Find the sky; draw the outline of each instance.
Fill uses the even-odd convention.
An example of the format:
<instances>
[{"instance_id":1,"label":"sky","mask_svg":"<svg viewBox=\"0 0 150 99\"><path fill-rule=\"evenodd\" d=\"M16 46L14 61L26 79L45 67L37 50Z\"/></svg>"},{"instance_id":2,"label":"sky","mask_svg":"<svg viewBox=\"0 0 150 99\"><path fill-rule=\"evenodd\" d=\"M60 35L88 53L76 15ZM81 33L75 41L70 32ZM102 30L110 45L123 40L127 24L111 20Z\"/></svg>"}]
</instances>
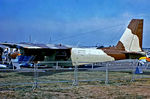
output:
<instances>
[{"instance_id":1,"label":"sky","mask_svg":"<svg viewBox=\"0 0 150 99\"><path fill-rule=\"evenodd\" d=\"M89 46L102 45L107 46L112 45L116 45L122 35L128 24L132 18L137 18L144 19L144 28L143 47L150 47L149 41L150 33L150 0L0 0L0 42L18 42L16 43L22 42L43 43L64 44L76 46Z\"/></svg>"}]
</instances>

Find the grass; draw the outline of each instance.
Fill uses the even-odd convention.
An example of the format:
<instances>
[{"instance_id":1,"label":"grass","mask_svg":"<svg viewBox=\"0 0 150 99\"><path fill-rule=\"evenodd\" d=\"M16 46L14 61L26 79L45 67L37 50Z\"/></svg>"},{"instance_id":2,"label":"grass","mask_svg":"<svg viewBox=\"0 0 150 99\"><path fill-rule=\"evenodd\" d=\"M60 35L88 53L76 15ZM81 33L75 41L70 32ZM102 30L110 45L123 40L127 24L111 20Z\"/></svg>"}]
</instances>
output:
<instances>
[{"instance_id":1,"label":"grass","mask_svg":"<svg viewBox=\"0 0 150 99\"><path fill-rule=\"evenodd\" d=\"M94 81L79 82L78 86L73 86L72 83L74 79L74 72L72 71L65 71L67 72L59 71L48 71L46 72L42 72L38 73L38 81L42 82L49 81L72 81L72 82L60 83L47 83L39 84L39 87L36 89L32 89L33 85L34 84L20 85L14 85L0 86L0 99L6 99L4 98L11 99L18 99L22 98L24 99L28 98L33 99L71 99L69 98L76 99L84 99L86 98L91 99L95 98L106 99L143 99L150 98L149 92L150 93L149 87L150 89L150 77L148 78L143 78L149 76L149 73L141 75L134 75L135 78L140 78L135 80L133 83L131 80L133 76L131 72L109 72L109 84L105 86L105 80L104 82L105 76L105 72L99 71L79 71L77 75L78 75L78 80L82 81L87 80L96 80ZM20 83L29 82L33 83L35 79L34 77L34 73L30 72L0 72L0 84L7 84L14 83L12 84Z\"/></svg>"}]
</instances>

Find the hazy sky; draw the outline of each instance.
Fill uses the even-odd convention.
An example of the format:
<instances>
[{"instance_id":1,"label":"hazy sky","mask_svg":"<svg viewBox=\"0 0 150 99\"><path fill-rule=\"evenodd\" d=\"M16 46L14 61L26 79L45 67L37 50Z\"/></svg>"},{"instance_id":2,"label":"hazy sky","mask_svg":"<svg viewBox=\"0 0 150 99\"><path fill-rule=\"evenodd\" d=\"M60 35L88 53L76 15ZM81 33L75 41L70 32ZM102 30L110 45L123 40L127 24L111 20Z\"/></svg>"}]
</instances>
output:
<instances>
[{"instance_id":1,"label":"hazy sky","mask_svg":"<svg viewBox=\"0 0 150 99\"><path fill-rule=\"evenodd\" d=\"M0 0L0 42L28 42L30 35L33 43L61 43L71 45L97 45L95 44L104 45L115 45L118 41L123 33L127 25L132 18L144 18L144 34L143 47L150 47L150 42L149 44L150 36L150 0Z\"/></svg>"}]
</instances>

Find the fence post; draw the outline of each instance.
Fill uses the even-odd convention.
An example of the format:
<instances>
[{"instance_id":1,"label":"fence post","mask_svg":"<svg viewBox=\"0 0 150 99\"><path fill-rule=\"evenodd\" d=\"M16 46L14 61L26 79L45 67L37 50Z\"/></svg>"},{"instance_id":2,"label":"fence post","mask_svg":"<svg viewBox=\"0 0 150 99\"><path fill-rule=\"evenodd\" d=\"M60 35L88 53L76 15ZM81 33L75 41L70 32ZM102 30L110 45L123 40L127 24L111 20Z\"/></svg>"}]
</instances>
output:
<instances>
[{"instance_id":1,"label":"fence post","mask_svg":"<svg viewBox=\"0 0 150 99\"><path fill-rule=\"evenodd\" d=\"M32 89L34 89L38 88L38 70L37 72L38 67L37 64L34 64L34 83Z\"/></svg>"},{"instance_id":2,"label":"fence post","mask_svg":"<svg viewBox=\"0 0 150 99\"><path fill-rule=\"evenodd\" d=\"M92 71L94 67L93 66L94 64L92 62Z\"/></svg>"},{"instance_id":3,"label":"fence post","mask_svg":"<svg viewBox=\"0 0 150 99\"><path fill-rule=\"evenodd\" d=\"M106 63L106 71L105 80L105 84L108 84L108 79L109 81L108 76L108 63Z\"/></svg>"},{"instance_id":4,"label":"fence post","mask_svg":"<svg viewBox=\"0 0 150 99\"><path fill-rule=\"evenodd\" d=\"M15 69L15 68L13 64L12 63L13 69L14 71Z\"/></svg>"},{"instance_id":5,"label":"fence post","mask_svg":"<svg viewBox=\"0 0 150 99\"><path fill-rule=\"evenodd\" d=\"M58 69L58 61L56 61L56 69Z\"/></svg>"},{"instance_id":6,"label":"fence post","mask_svg":"<svg viewBox=\"0 0 150 99\"><path fill-rule=\"evenodd\" d=\"M135 72L134 64L135 66L135 61L133 61L132 64L132 76L131 81L134 81L135 80L135 76L134 78L135 74L134 72ZM136 63L136 65L137 65L137 64Z\"/></svg>"},{"instance_id":7,"label":"fence post","mask_svg":"<svg viewBox=\"0 0 150 99\"><path fill-rule=\"evenodd\" d=\"M74 86L78 86L78 68L77 63L76 63L74 71L74 80L73 84Z\"/></svg>"}]
</instances>

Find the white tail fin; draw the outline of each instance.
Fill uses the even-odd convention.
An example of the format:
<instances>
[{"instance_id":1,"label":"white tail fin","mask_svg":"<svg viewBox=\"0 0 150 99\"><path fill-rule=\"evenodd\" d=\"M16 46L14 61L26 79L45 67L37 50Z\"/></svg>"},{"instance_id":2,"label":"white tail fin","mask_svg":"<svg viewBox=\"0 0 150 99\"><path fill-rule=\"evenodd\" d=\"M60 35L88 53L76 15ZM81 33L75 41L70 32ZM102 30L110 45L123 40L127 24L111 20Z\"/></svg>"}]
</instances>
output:
<instances>
[{"instance_id":1,"label":"white tail fin","mask_svg":"<svg viewBox=\"0 0 150 99\"><path fill-rule=\"evenodd\" d=\"M142 47L143 31L143 19L132 19L130 23L126 29L124 33L121 38L116 47L121 50L124 50L130 52L137 52L142 51Z\"/></svg>"}]
</instances>

